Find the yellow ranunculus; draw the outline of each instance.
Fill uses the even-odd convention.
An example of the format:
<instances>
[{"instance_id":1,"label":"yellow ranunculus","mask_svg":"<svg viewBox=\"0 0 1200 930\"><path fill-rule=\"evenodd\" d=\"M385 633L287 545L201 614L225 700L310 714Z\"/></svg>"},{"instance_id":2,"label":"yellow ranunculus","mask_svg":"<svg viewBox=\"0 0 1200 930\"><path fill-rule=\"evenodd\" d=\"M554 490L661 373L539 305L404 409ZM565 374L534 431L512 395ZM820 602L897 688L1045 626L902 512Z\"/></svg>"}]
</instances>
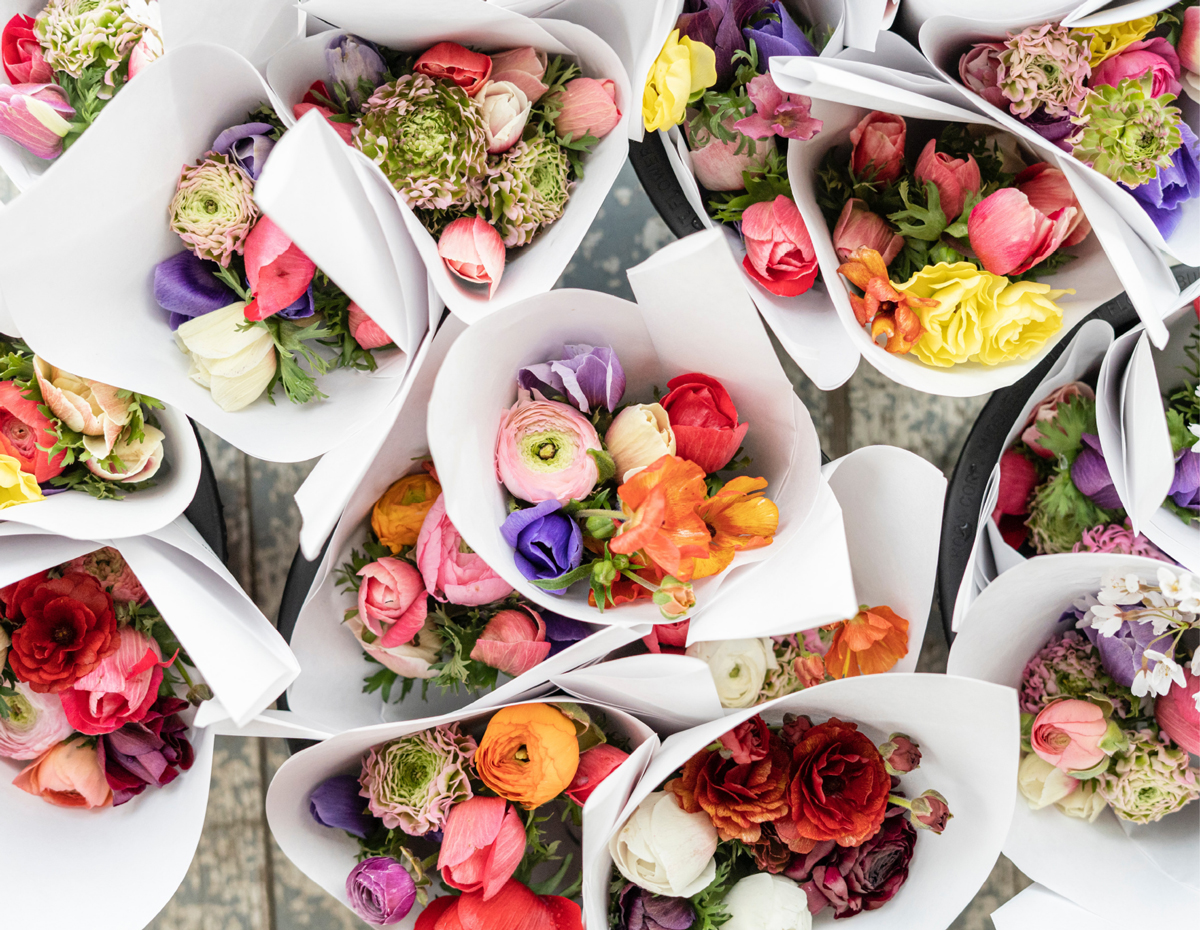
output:
<instances>
[{"instance_id":1,"label":"yellow ranunculus","mask_svg":"<svg viewBox=\"0 0 1200 930\"><path fill-rule=\"evenodd\" d=\"M1103 61L1121 52L1131 44L1144 38L1155 27L1157 19L1155 13L1131 21L1101 26L1094 26L1072 31L1072 37L1089 46L1090 54L1089 65L1094 69Z\"/></svg>"},{"instance_id":2,"label":"yellow ranunculus","mask_svg":"<svg viewBox=\"0 0 1200 930\"><path fill-rule=\"evenodd\" d=\"M0 454L0 510L26 503L45 499L34 476L22 471L18 460L11 456Z\"/></svg>"},{"instance_id":3,"label":"yellow ranunculus","mask_svg":"<svg viewBox=\"0 0 1200 930\"><path fill-rule=\"evenodd\" d=\"M993 365L1019 358L1030 359L1062 325L1062 312L1055 302L1057 298L1074 290L1052 290L1048 285L1030 281L1008 284L995 295L995 302L982 313L984 340L977 359L985 364Z\"/></svg>"},{"instance_id":4,"label":"yellow ranunculus","mask_svg":"<svg viewBox=\"0 0 1200 930\"><path fill-rule=\"evenodd\" d=\"M716 83L715 54L712 49L685 36L681 40L678 29L672 31L649 72L643 94L643 118L647 131L669 128L683 121L688 100L696 92Z\"/></svg>"}]
</instances>

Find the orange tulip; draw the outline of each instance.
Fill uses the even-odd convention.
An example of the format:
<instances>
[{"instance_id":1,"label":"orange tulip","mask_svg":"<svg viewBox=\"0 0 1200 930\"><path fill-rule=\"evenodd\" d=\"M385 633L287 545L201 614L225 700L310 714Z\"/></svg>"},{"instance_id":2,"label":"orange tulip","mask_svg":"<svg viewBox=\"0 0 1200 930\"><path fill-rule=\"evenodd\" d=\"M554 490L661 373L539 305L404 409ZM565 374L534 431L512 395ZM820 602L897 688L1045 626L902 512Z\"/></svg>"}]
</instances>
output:
<instances>
[{"instance_id":1,"label":"orange tulip","mask_svg":"<svg viewBox=\"0 0 1200 930\"><path fill-rule=\"evenodd\" d=\"M889 279L886 265L879 252L866 248L858 248L851 253L847 262L839 266L837 271L865 293L862 297L851 294L849 298L857 320L861 326L871 325L871 339L876 342L881 335L885 336L884 349L895 354L905 354L911 351L924 331L919 318L913 307L917 305L937 306L938 300L919 298L896 290Z\"/></svg>"},{"instance_id":2,"label":"orange tulip","mask_svg":"<svg viewBox=\"0 0 1200 930\"><path fill-rule=\"evenodd\" d=\"M502 708L491 718L474 757L476 771L482 782L499 796L531 810L556 797L571 784L579 764L579 751L575 725L565 714L548 704L536 703Z\"/></svg>"},{"instance_id":3,"label":"orange tulip","mask_svg":"<svg viewBox=\"0 0 1200 930\"><path fill-rule=\"evenodd\" d=\"M856 616L838 625L829 650L825 657L826 670L834 679L886 672L907 654L909 622L886 606L863 608Z\"/></svg>"},{"instance_id":4,"label":"orange tulip","mask_svg":"<svg viewBox=\"0 0 1200 930\"><path fill-rule=\"evenodd\" d=\"M716 494L699 505L695 510L706 525L711 535L709 558L696 559L692 577L696 579L719 573L727 568L737 551L761 548L771 544L778 526L779 512L776 504L759 493L769 483L763 478L736 477L724 485Z\"/></svg>"},{"instance_id":5,"label":"orange tulip","mask_svg":"<svg viewBox=\"0 0 1200 930\"><path fill-rule=\"evenodd\" d=\"M710 532L696 510L706 497L705 473L697 464L673 455L664 455L620 486L618 493L628 518L618 535L611 540L610 549L614 553L630 555L641 550L664 572L684 581L691 580L695 559L708 559Z\"/></svg>"},{"instance_id":6,"label":"orange tulip","mask_svg":"<svg viewBox=\"0 0 1200 930\"><path fill-rule=\"evenodd\" d=\"M437 481L422 472L399 479L391 485L374 506L371 519L372 528L382 544L387 545L393 554L399 554L403 548L415 545L422 525L428 512L441 492L441 488Z\"/></svg>"}]
</instances>

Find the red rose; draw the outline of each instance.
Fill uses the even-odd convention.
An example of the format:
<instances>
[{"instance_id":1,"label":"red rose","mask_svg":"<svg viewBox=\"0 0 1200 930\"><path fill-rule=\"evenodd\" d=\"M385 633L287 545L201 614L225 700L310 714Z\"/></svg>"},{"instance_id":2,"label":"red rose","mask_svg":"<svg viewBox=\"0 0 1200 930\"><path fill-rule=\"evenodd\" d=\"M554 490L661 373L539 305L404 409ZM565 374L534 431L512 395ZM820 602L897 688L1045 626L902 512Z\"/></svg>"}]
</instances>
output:
<instances>
[{"instance_id":1,"label":"red rose","mask_svg":"<svg viewBox=\"0 0 1200 930\"><path fill-rule=\"evenodd\" d=\"M858 731L856 725L831 718L826 723L813 726L794 747L793 758L795 774L789 786L788 797L796 831L800 836L812 841L835 840L839 846L857 846L876 834L883 822L891 782L881 755L872 741Z\"/></svg>"},{"instance_id":2,"label":"red rose","mask_svg":"<svg viewBox=\"0 0 1200 930\"><path fill-rule=\"evenodd\" d=\"M705 374L691 373L672 378L668 383L669 392L660 403L666 411L676 438L678 456L693 462L710 474L724 467L732 458L740 446L749 427L748 423L738 424L738 413L728 393L719 381Z\"/></svg>"},{"instance_id":3,"label":"red rose","mask_svg":"<svg viewBox=\"0 0 1200 930\"><path fill-rule=\"evenodd\" d=\"M34 18L17 14L12 17L5 26L0 41L0 52L5 72L12 84L33 84L54 83L54 71L44 60L40 44L33 31Z\"/></svg>"},{"instance_id":4,"label":"red rose","mask_svg":"<svg viewBox=\"0 0 1200 930\"><path fill-rule=\"evenodd\" d=\"M40 483L48 481L63 471L62 463L66 453L61 451L52 462L46 452L37 447L42 446L48 448L54 444L56 438L51 421L39 411L37 402L25 398L14 381L0 381L0 453L17 458L22 471L32 475Z\"/></svg>"},{"instance_id":5,"label":"red rose","mask_svg":"<svg viewBox=\"0 0 1200 930\"><path fill-rule=\"evenodd\" d=\"M12 632L9 662L17 678L38 693L56 693L67 689L98 666L102 660L115 652L119 644L112 598L94 577L83 573L71 572L58 579L51 579L43 572L20 581L7 600L9 619L22 623Z\"/></svg>"}]
</instances>

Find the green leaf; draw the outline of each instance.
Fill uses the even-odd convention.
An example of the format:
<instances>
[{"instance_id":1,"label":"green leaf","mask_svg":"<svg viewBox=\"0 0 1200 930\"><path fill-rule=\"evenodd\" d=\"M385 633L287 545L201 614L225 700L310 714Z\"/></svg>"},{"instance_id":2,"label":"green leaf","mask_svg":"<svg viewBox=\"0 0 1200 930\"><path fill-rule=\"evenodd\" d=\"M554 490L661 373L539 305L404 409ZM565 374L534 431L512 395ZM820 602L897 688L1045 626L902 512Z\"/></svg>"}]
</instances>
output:
<instances>
[{"instance_id":1,"label":"green leaf","mask_svg":"<svg viewBox=\"0 0 1200 930\"><path fill-rule=\"evenodd\" d=\"M250 322L243 329L258 325L271 333L275 346L278 363L275 374L267 388L267 397L271 400L276 385L281 384L288 399L297 404L307 403L315 398L327 398L325 394L318 389L315 380L299 363L298 356L317 375L324 375L329 370L329 362L305 343L327 337L331 334L319 324L303 326L275 315L262 321Z\"/></svg>"},{"instance_id":2,"label":"green leaf","mask_svg":"<svg viewBox=\"0 0 1200 930\"><path fill-rule=\"evenodd\" d=\"M709 202L709 213L717 220L724 223L739 223L745 210L754 203L774 201L780 195L792 198L791 189L787 174L786 159L776 151L772 151L762 168L743 171L744 193L735 192L719 194Z\"/></svg>"},{"instance_id":3,"label":"green leaf","mask_svg":"<svg viewBox=\"0 0 1200 930\"><path fill-rule=\"evenodd\" d=\"M1077 395L1058 404L1054 419L1038 421L1037 426L1041 436L1038 441L1040 446L1053 454L1057 458L1060 468L1070 468L1082 448L1082 437L1084 433L1097 434L1095 400Z\"/></svg>"},{"instance_id":4,"label":"green leaf","mask_svg":"<svg viewBox=\"0 0 1200 930\"><path fill-rule=\"evenodd\" d=\"M597 484L602 484L613 478L616 472L616 465L612 455L602 449L589 449L588 454L593 458L596 463L598 471Z\"/></svg>"},{"instance_id":5,"label":"green leaf","mask_svg":"<svg viewBox=\"0 0 1200 930\"><path fill-rule=\"evenodd\" d=\"M924 190L927 206L922 206L918 201L910 200L908 180L900 181L898 190L905 208L890 214L887 218L895 226L898 233L906 238L913 238L926 242L936 242L947 228L947 221L940 205L940 197L936 185L931 181L925 181Z\"/></svg>"}]
</instances>

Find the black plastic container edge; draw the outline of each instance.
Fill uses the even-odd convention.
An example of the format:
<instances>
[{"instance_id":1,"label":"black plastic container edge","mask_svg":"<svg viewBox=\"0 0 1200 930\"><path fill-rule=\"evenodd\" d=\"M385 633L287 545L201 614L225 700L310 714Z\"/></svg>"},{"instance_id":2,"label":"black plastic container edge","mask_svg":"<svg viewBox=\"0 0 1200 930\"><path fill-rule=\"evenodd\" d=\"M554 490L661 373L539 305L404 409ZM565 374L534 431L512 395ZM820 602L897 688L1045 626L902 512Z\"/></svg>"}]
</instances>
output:
<instances>
[{"instance_id":1,"label":"black plastic container edge","mask_svg":"<svg viewBox=\"0 0 1200 930\"><path fill-rule=\"evenodd\" d=\"M224 510L214 470L207 450L194 423L189 420L195 433L201 460L201 472L196 492L184 514L224 565L228 559L228 546L227 527L224 517Z\"/></svg>"},{"instance_id":2,"label":"black plastic container edge","mask_svg":"<svg viewBox=\"0 0 1200 930\"><path fill-rule=\"evenodd\" d=\"M661 133L646 131L642 142L629 141L629 159L642 186L650 200L672 233L679 239L706 228L704 224L697 215L687 199L670 163Z\"/></svg>"}]
</instances>

